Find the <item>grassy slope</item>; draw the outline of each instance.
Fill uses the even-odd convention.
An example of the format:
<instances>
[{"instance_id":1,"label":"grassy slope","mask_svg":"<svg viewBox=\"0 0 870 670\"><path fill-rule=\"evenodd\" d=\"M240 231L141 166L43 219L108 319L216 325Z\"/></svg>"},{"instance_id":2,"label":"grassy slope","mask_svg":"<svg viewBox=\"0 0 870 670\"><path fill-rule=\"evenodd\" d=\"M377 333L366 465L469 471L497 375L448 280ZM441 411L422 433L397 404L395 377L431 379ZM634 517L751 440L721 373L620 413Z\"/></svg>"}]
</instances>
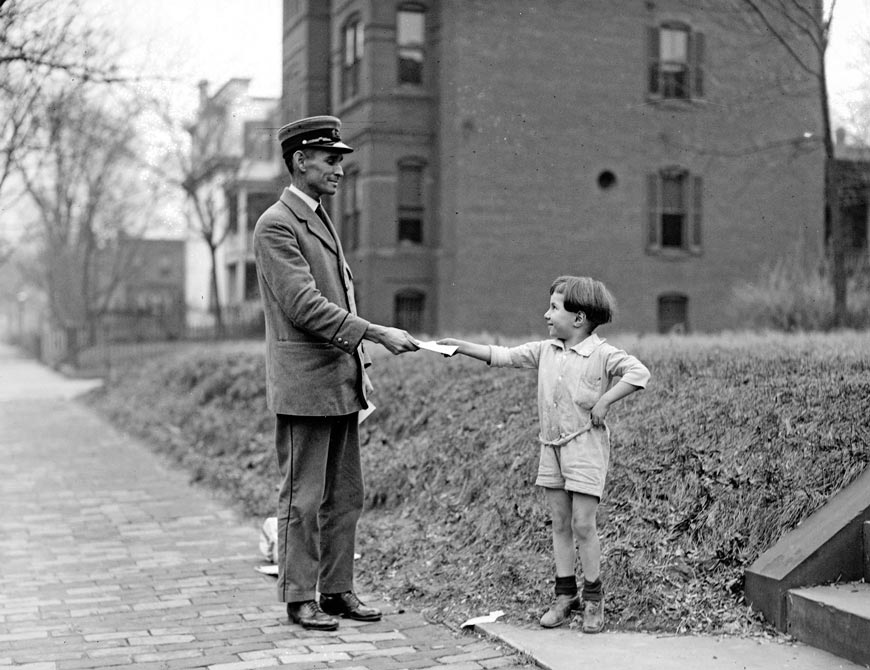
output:
<instances>
[{"instance_id":1,"label":"grassy slope","mask_svg":"<svg viewBox=\"0 0 870 670\"><path fill-rule=\"evenodd\" d=\"M868 465L870 438L870 335L844 334L831 336L771 336L725 335L714 338L613 338L647 363L654 376L648 391L634 395L612 410L613 464L599 516L610 621L617 627L673 631L758 632L757 621L740 602L743 568ZM551 597L553 572L547 510L533 483L537 462L534 373L490 368L478 362L423 353L398 357L379 357L373 370L378 410L362 427L369 510L361 524L359 578L362 588L423 609L432 618L458 624L467 616L503 608L514 621L533 622ZM272 451L273 419L264 408L263 364L260 354L231 351L156 358L92 397L92 402L120 423L180 460L196 479L229 492L251 515L273 515L276 476Z\"/></svg>"}]
</instances>

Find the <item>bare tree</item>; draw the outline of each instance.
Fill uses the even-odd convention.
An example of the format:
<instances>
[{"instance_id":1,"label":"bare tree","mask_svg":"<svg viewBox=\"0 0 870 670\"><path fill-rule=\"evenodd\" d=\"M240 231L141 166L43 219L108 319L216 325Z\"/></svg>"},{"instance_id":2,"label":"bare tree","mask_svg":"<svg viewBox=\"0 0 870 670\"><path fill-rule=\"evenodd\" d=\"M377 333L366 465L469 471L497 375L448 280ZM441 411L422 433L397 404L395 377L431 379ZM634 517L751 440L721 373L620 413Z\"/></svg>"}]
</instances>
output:
<instances>
[{"instance_id":1,"label":"bare tree","mask_svg":"<svg viewBox=\"0 0 870 670\"><path fill-rule=\"evenodd\" d=\"M218 250L227 238L230 231L229 221L234 207L226 193L228 183L238 168L241 159L226 150L225 141L229 133L229 121L226 108L215 100L203 100L195 122L182 124L160 102L154 102L171 137L169 153L156 169L161 177L181 190L188 205L187 222L189 229L203 241L209 250L211 298L209 308L215 320L216 335L220 335L224 328L223 316L218 283Z\"/></svg>"},{"instance_id":2,"label":"bare tree","mask_svg":"<svg viewBox=\"0 0 870 670\"><path fill-rule=\"evenodd\" d=\"M28 151L34 120L34 107L53 78L79 82L117 83L125 80L118 71L112 42L87 23L81 11L79 0L68 0L62 8L50 0L7 0L0 4L0 195L19 157Z\"/></svg>"},{"instance_id":3,"label":"bare tree","mask_svg":"<svg viewBox=\"0 0 870 670\"><path fill-rule=\"evenodd\" d=\"M846 243L840 208L842 180L838 172L830 112L830 107L825 60L837 0L832 0L826 11L820 0L736 0L776 41L799 68L812 78L816 85L822 120L822 140L825 156L825 202L830 224L830 246L834 303L833 326L838 327L846 325L847 315L847 278L845 256Z\"/></svg>"},{"instance_id":4,"label":"bare tree","mask_svg":"<svg viewBox=\"0 0 870 670\"><path fill-rule=\"evenodd\" d=\"M99 103L84 85L59 90L46 98L34 115L35 136L27 158L18 165L26 193L39 214L32 229L42 253L37 273L48 297L50 315L53 322L71 333L86 329L93 331L96 322L105 312L132 259L126 256L129 247L123 244L123 235L140 230L147 222L142 194L141 163L135 153L134 119L137 110L120 97L108 101L103 94Z\"/></svg>"}]
</instances>

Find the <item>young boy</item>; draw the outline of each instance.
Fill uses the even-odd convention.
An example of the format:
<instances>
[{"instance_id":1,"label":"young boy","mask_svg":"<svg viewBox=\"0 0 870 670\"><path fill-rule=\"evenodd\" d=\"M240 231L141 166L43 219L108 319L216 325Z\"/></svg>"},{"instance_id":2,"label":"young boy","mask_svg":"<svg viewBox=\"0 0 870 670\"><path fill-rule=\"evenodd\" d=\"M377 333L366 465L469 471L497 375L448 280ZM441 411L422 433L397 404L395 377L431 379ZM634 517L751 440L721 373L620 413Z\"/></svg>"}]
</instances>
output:
<instances>
[{"instance_id":1,"label":"young boy","mask_svg":"<svg viewBox=\"0 0 870 670\"><path fill-rule=\"evenodd\" d=\"M536 485L545 489L552 516L553 544L556 568L555 601L539 622L547 628L560 626L581 605L575 574L575 539L584 578L582 597L584 603L583 632L599 633L604 625L604 594L600 577L600 546L596 524L596 511L602 494L610 456L609 430L604 421L613 403L646 386L650 375L648 369L634 357L608 344L593 332L597 326L611 321L615 307L614 298L601 282L587 277L561 276L551 284L549 308L544 315L551 339L528 343L512 348L478 344L451 338L439 340L439 344L457 346L457 352L486 362L490 365L537 369L541 451Z\"/></svg>"}]
</instances>

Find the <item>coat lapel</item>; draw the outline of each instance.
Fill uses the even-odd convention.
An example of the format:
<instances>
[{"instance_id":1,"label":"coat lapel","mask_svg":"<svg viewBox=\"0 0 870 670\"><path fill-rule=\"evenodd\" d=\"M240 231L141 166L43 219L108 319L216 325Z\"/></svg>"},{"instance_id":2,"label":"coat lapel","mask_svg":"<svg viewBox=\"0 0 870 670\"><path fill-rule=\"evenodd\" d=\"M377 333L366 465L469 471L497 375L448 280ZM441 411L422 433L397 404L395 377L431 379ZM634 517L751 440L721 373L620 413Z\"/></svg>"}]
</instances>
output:
<instances>
[{"instance_id":1,"label":"coat lapel","mask_svg":"<svg viewBox=\"0 0 870 670\"><path fill-rule=\"evenodd\" d=\"M347 295L349 308L353 315L357 313L352 274L343 254L337 233L328 215L324 212L326 221L324 221L304 202L286 188L280 196L280 200L300 221L304 221L309 231L324 243L329 250L337 256L338 270Z\"/></svg>"},{"instance_id":2,"label":"coat lapel","mask_svg":"<svg viewBox=\"0 0 870 670\"><path fill-rule=\"evenodd\" d=\"M304 222L311 233L323 242L326 247L333 253L338 256L337 239L327 227L317 214L310 209L303 201L287 189L285 189L280 196L281 201L299 220Z\"/></svg>"}]
</instances>

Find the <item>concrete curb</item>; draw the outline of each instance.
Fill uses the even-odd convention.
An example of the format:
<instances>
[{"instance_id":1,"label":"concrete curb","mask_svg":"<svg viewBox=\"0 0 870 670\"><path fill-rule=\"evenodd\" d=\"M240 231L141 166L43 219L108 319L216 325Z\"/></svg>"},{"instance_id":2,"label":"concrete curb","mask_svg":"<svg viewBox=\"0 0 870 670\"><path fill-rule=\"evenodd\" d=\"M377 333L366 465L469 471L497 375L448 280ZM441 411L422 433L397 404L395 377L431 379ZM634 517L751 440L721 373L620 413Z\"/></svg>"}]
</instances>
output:
<instances>
[{"instance_id":1,"label":"concrete curb","mask_svg":"<svg viewBox=\"0 0 870 670\"><path fill-rule=\"evenodd\" d=\"M752 638L699 636L659 636L641 633L609 632L592 635L569 629L531 629L498 622L475 625L476 630L524 655L546 670L575 670L580 666L604 670L721 670L753 669L761 670L859 670L860 666L821 650L796 642L783 642Z\"/></svg>"}]
</instances>

